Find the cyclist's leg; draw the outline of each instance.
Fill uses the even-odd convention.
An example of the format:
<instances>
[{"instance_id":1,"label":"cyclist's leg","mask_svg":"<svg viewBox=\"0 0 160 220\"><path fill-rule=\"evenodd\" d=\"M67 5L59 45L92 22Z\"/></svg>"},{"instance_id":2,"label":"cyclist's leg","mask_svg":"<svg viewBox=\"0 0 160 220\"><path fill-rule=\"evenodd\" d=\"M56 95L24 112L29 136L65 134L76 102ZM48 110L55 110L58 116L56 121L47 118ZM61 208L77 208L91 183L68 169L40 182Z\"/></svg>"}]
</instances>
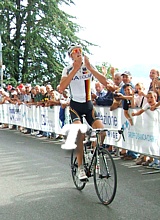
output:
<instances>
[{"instance_id":1,"label":"cyclist's leg","mask_svg":"<svg viewBox=\"0 0 160 220\"><path fill-rule=\"evenodd\" d=\"M92 126L94 129L99 128L104 128L104 126L101 120L95 120L92 125ZM101 143L100 144L102 145L104 141L106 134L106 132L102 132L101 135Z\"/></svg>"},{"instance_id":2,"label":"cyclist's leg","mask_svg":"<svg viewBox=\"0 0 160 220\"><path fill-rule=\"evenodd\" d=\"M84 170L83 163L83 142L85 135L81 133L80 129L78 132L76 143L77 142L76 154L77 158L78 167L79 175L78 175L81 180L87 179L87 177ZM81 119L81 118L77 112L71 108L70 109L70 113L73 124L82 124Z\"/></svg>"},{"instance_id":3,"label":"cyclist's leg","mask_svg":"<svg viewBox=\"0 0 160 220\"><path fill-rule=\"evenodd\" d=\"M104 128L104 126L102 122L98 117L98 115L95 108L94 109L94 105L91 110L86 114L86 119L89 125L92 126L93 129L100 128ZM101 135L101 144L103 144L106 134L106 132L102 132Z\"/></svg>"},{"instance_id":4,"label":"cyclist's leg","mask_svg":"<svg viewBox=\"0 0 160 220\"><path fill-rule=\"evenodd\" d=\"M77 158L78 166L79 168L82 164L83 158L83 146L84 134L81 133L79 129L77 137L77 142L76 140L77 146L76 152ZM77 121L74 122L74 124L81 124L81 122L77 120Z\"/></svg>"}]
</instances>

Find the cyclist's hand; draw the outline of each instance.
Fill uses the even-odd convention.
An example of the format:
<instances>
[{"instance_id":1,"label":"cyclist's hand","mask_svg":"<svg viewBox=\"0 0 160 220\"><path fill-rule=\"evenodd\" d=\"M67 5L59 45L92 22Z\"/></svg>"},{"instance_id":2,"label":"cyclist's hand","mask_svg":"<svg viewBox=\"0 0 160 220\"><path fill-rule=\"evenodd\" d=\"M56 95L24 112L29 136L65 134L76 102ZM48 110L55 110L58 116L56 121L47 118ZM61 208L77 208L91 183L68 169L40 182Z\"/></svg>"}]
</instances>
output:
<instances>
[{"instance_id":1,"label":"cyclist's hand","mask_svg":"<svg viewBox=\"0 0 160 220\"><path fill-rule=\"evenodd\" d=\"M76 71L77 71L81 68L82 62L82 56L80 56L82 55L78 56L74 59L73 66Z\"/></svg>"},{"instance_id":2,"label":"cyclist's hand","mask_svg":"<svg viewBox=\"0 0 160 220\"><path fill-rule=\"evenodd\" d=\"M85 54L84 56L84 62L87 69L91 71L93 68L90 63L89 59Z\"/></svg>"}]
</instances>

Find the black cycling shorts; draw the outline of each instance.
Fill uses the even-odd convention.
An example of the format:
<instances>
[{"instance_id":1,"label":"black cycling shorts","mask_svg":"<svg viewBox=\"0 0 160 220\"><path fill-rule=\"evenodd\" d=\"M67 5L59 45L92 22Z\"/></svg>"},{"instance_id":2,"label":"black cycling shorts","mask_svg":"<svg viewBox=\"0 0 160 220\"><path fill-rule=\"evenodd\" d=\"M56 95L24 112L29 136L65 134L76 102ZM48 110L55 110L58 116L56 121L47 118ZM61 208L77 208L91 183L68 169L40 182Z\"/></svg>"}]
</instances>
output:
<instances>
[{"instance_id":1,"label":"black cycling shorts","mask_svg":"<svg viewBox=\"0 0 160 220\"><path fill-rule=\"evenodd\" d=\"M85 115L85 118L87 122L91 127L92 125L95 120L99 120L97 113L94 107L92 102L90 101L83 103L76 102L72 100L70 102L70 114L72 122L77 121L75 120L80 120L83 124L82 115Z\"/></svg>"}]
</instances>

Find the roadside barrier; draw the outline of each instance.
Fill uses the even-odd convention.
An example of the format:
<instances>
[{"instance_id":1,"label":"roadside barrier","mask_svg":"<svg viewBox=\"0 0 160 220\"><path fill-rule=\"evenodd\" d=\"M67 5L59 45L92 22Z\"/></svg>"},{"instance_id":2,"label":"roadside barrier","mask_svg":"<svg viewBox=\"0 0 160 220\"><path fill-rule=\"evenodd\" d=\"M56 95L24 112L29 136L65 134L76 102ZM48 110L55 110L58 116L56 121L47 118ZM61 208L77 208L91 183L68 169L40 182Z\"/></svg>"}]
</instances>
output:
<instances>
[{"instance_id":1,"label":"roadside barrier","mask_svg":"<svg viewBox=\"0 0 160 220\"><path fill-rule=\"evenodd\" d=\"M101 120L106 128L119 129L124 128L125 141L121 139L118 143L116 141L118 134L117 132L107 132L107 134L105 142L108 144L140 153L153 156L160 157L160 137L159 139L160 131L160 110L150 111L149 109L141 115L133 117L133 126L130 125L128 121L124 116L122 107L110 112L109 107L96 106L96 109ZM40 130L48 132L53 132L57 134L61 134L61 123L59 119L59 114L60 106L48 107L39 107L33 106L29 107L25 105L2 104L4 105L0 105L0 122L2 123L15 125L33 129ZM65 113L65 124L69 124L69 109L67 106ZM130 113L139 109L130 109Z\"/></svg>"}]
</instances>

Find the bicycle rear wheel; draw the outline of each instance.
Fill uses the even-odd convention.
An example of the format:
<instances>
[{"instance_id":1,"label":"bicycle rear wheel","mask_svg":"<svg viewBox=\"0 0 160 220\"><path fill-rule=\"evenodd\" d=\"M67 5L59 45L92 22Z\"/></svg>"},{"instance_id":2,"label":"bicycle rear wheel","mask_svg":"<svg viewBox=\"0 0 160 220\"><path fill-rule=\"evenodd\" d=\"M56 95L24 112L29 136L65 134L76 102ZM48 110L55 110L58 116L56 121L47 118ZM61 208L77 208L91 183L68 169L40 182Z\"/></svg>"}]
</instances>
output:
<instances>
[{"instance_id":1,"label":"bicycle rear wheel","mask_svg":"<svg viewBox=\"0 0 160 220\"><path fill-rule=\"evenodd\" d=\"M96 157L96 167L94 170L94 183L96 192L99 199L104 205L109 205L113 200L115 196L117 187L117 174L115 164L113 159L111 155L106 149L102 149Z\"/></svg>"},{"instance_id":2,"label":"bicycle rear wheel","mask_svg":"<svg viewBox=\"0 0 160 220\"><path fill-rule=\"evenodd\" d=\"M75 150L73 150L71 154L71 170L73 181L75 185L78 190L81 190L85 187L86 183L87 182L84 182L80 180L79 181L78 174L78 167L77 158L75 154Z\"/></svg>"}]
</instances>

